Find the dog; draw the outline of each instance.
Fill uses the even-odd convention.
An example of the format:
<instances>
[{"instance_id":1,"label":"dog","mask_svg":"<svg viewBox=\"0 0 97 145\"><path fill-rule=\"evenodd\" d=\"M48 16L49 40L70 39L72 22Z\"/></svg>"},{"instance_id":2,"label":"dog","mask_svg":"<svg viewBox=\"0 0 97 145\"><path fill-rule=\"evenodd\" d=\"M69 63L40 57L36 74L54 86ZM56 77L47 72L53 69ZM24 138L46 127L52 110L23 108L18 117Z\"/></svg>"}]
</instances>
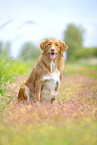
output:
<instances>
[{"instance_id":1,"label":"dog","mask_svg":"<svg viewBox=\"0 0 97 145\"><path fill-rule=\"evenodd\" d=\"M35 68L33 68L33 69L27 80L24 84L21 85L18 95L18 101L21 101L32 100L35 102L40 101L38 102L45 101L50 101L52 104L55 99L57 95L58 88L60 83L60 81L62 78L63 71L65 67L64 60L64 55L63 55L65 51L66 51L68 47L65 43L60 40L48 38L41 43L40 44L40 48L42 49L42 53Z\"/></svg>"}]
</instances>

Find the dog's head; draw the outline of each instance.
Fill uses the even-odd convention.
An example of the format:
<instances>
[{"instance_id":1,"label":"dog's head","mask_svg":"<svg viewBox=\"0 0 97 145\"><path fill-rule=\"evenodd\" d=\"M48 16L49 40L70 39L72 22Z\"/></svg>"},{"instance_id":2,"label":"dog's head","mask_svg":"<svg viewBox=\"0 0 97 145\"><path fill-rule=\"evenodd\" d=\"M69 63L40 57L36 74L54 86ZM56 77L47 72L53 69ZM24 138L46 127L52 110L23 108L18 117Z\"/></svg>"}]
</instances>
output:
<instances>
[{"instance_id":1,"label":"dog's head","mask_svg":"<svg viewBox=\"0 0 97 145\"><path fill-rule=\"evenodd\" d=\"M43 41L40 45L41 49L49 55L50 59L55 59L58 54L63 54L66 50L68 47L65 43L60 40L47 38L47 39Z\"/></svg>"}]
</instances>

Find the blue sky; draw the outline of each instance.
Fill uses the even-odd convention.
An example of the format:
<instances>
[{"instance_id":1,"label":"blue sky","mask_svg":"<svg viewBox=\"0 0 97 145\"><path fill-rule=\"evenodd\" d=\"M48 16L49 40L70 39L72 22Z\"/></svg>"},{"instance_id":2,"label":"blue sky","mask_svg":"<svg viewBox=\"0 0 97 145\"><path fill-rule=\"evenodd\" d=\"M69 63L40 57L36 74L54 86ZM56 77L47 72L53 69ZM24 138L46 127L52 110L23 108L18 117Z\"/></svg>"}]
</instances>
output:
<instances>
[{"instance_id":1,"label":"blue sky","mask_svg":"<svg viewBox=\"0 0 97 145\"><path fill-rule=\"evenodd\" d=\"M68 24L72 23L78 26L82 26L85 30L84 39L84 46L89 47L93 46L97 46L97 0L59 0L48 0L50 1L42 0L4 0L2 1L0 0L0 29L1 27L0 31L0 41L6 42L7 41L11 41L12 45L12 55L15 56L17 55L21 46L24 42L31 41L35 43L36 45L40 45L39 44L43 38L50 37L63 40L64 35L63 34L63 33L66 29ZM6 21L10 20L8 24L3 27L2 26ZM29 23L24 24L26 23L25 22L31 22Z\"/></svg>"}]
</instances>

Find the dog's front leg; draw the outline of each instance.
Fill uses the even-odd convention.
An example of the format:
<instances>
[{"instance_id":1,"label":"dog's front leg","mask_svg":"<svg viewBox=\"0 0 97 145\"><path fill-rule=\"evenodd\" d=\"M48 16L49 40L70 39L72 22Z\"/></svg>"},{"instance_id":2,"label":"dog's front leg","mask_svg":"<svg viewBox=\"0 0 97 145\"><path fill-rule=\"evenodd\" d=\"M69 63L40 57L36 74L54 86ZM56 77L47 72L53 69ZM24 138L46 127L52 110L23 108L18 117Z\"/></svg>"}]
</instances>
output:
<instances>
[{"instance_id":1,"label":"dog's front leg","mask_svg":"<svg viewBox=\"0 0 97 145\"><path fill-rule=\"evenodd\" d=\"M42 86L41 83L37 81L35 84L35 94L34 98L35 102L39 101L40 103L40 99L41 89Z\"/></svg>"}]
</instances>

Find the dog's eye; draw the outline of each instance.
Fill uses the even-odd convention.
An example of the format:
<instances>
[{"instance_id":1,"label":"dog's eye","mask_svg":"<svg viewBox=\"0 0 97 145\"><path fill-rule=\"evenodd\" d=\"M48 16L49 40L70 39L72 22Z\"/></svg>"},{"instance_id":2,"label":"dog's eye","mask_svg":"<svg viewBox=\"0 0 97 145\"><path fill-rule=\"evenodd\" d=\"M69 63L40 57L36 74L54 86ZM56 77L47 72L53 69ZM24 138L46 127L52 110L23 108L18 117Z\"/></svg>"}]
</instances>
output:
<instances>
[{"instance_id":1,"label":"dog's eye","mask_svg":"<svg viewBox=\"0 0 97 145\"><path fill-rule=\"evenodd\" d=\"M48 43L49 46L52 44Z\"/></svg>"},{"instance_id":2,"label":"dog's eye","mask_svg":"<svg viewBox=\"0 0 97 145\"><path fill-rule=\"evenodd\" d=\"M54 45L59 46L57 43Z\"/></svg>"}]
</instances>

